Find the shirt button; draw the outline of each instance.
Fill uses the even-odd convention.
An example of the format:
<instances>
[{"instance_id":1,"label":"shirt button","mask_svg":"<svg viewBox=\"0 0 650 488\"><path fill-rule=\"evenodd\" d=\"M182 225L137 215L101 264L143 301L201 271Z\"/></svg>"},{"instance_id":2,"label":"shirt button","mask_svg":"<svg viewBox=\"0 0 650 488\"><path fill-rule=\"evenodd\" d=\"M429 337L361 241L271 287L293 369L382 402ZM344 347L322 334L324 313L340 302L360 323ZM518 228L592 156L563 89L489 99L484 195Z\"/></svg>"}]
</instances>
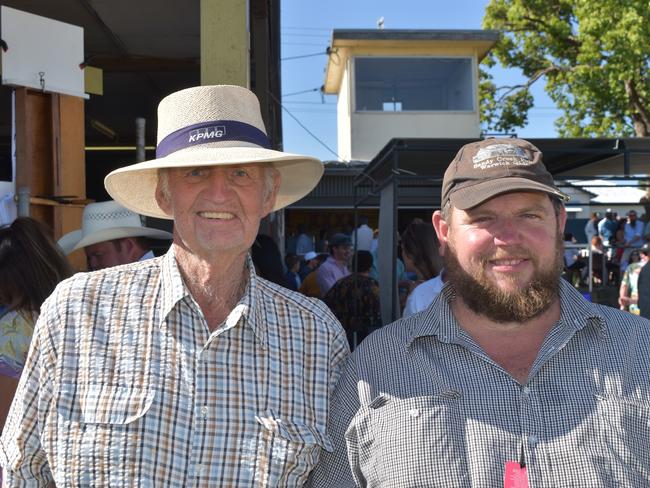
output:
<instances>
[{"instance_id":1,"label":"shirt button","mask_svg":"<svg viewBox=\"0 0 650 488\"><path fill-rule=\"evenodd\" d=\"M537 445L538 441L538 437L534 435L532 435L528 437L529 444L531 447L535 447Z\"/></svg>"},{"instance_id":2,"label":"shirt button","mask_svg":"<svg viewBox=\"0 0 650 488\"><path fill-rule=\"evenodd\" d=\"M202 406L200 410L201 414L204 420L205 419L207 418L208 408L205 404L204 406Z\"/></svg>"},{"instance_id":3,"label":"shirt button","mask_svg":"<svg viewBox=\"0 0 650 488\"><path fill-rule=\"evenodd\" d=\"M412 409L410 410L409 411L409 415L414 418L419 416L420 413L418 409Z\"/></svg>"},{"instance_id":4,"label":"shirt button","mask_svg":"<svg viewBox=\"0 0 650 488\"><path fill-rule=\"evenodd\" d=\"M199 464L196 467L196 474L197 476L201 476L204 475L205 471L205 465Z\"/></svg>"},{"instance_id":5,"label":"shirt button","mask_svg":"<svg viewBox=\"0 0 650 488\"><path fill-rule=\"evenodd\" d=\"M531 391L529 387L523 387L522 392L522 394L526 397L528 397L530 395Z\"/></svg>"}]
</instances>

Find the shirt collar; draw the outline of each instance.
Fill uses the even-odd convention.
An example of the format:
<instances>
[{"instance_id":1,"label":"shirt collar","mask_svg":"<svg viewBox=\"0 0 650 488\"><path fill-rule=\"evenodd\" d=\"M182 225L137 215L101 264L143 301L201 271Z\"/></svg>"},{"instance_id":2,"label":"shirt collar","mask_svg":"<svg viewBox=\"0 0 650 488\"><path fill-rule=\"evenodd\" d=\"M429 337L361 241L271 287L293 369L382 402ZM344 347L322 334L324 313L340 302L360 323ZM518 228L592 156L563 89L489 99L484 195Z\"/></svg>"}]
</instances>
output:
<instances>
[{"instance_id":1,"label":"shirt collar","mask_svg":"<svg viewBox=\"0 0 650 488\"><path fill-rule=\"evenodd\" d=\"M225 330L236 326L240 321L246 326L250 328L262 347L265 348L267 343L267 330L260 304L260 281L256 274L250 254L246 258L246 266L249 272L249 281L241 298L230 313L222 325L221 330ZM191 295L183 279L174 254L174 245L169 250L162 259L161 266L161 321L165 320L177 303Z\"/></svg>"},{"instance_id":2,"label":"shirt collar","mask_svg":"<svg viewBox=\"0 0 650 488\"><path fill-rule=\"evenodd\" d=\"M460 327L452 312L451 303L455 295L454 289L449 283L445 283L440 293L428 308L412 322L412 331L407 340L406 347L410 347L413 341L421 337L430 336L435 336L442 342L454 342L461 331ZM572 286L565 279L560 279L560 304L561 308L560 323L573 328L578 331L587 326L592 326L597 328L601 338L606 338L606 322L597 305L588 301Z\"/></svg>"}]
</instances>

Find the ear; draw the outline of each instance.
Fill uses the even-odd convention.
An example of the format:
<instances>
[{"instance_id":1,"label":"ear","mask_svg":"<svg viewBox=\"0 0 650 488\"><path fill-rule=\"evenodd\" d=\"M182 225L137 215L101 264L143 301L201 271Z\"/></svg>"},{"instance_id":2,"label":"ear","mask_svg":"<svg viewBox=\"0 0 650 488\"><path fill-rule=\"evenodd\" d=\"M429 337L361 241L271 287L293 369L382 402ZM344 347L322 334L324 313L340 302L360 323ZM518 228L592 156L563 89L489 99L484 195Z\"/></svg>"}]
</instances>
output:
<instances>
[{"instance_id":1,"label":"ear","mask_svg":"<svg viewBox=\"0 0 650 488\"><path fill-rule=\"evenodd\" d=\"M281 177L279 172L275 171L273 174L273 181L272 190L268 192L268 193L263 204L263 217L266 217L273 209L275 205L278 192L279 192L280 180Z\"/></svg>"},{"instance_id":2,"label":"ear","mask_svg":"<svg viewBox=\"0 0 650 488\"><path fill-rule=\"evenodd\" d=\"M440 210L438 210L433 213L432 218L432 223L436 232L440 245L440 253L444 255L444 251L447 246L449 235L449 230L450 226L444 219Z\"/></svg>"},{"instance_id":3,"label":"ear","mask_svg":"<svg viewBox=\"0 0 650 488\"><path fill-rule=\"evenodd\" d=\"M168 215L172 215L171 204L168 197L165 193L162 188L161 180L163 180L159 174L157 181L156 189L155 194L156 201L160 208Z\"/></svg>"}]
</instances>

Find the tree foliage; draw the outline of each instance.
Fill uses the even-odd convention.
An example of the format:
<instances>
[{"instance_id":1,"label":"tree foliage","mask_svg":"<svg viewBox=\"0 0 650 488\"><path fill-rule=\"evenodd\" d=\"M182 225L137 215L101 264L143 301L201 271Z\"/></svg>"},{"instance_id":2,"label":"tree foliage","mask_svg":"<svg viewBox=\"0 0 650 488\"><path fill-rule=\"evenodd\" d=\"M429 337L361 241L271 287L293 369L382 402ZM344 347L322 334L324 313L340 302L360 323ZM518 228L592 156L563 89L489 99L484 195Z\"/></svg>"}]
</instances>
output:
<instances>
[{"instance_id":1,"label":"tree foliage","mask_svg":"<svg viewBox=\"0 0 650 488\"><path fill-rule=\"evenodd\" d=\"M646 0L491 0L486 10L482 27L502 31L501 39L482 64L480 85L482 121L489 130L508 131L526 124L528 111L534 103L529 89L533 83L545 80L545 91L563 113L555 123L561 137L624 136L628 135L650 136L650 3ZM496 87L487 69L498 61L505 67L520 68L527 81L521 85L506 87Z\"/></svg>"}]
</instances>

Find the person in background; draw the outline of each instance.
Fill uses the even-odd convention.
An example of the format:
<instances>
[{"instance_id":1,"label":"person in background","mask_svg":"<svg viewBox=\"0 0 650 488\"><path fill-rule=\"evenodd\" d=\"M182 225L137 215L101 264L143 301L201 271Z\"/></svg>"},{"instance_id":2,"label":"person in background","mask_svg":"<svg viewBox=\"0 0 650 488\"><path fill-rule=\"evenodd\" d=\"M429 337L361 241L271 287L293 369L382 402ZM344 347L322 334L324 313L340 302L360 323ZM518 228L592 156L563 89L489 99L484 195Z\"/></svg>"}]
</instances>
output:
<instances>
[{"instance_id":1,"label":"person in background","mask_svg":"<svg viewBox=\"0 0 650 488\"><path fill-rule=\"evenodd\" d=\"M368 226L369 218L365 215L359 215L358 220L360 226L354 230L352 237L352 242L357 251L360 250L370 251L372 243L373 237L373 230Z\"/></svg>"},{"instance_id":2,"label":"person in background","mask_svg":"<svg viewBox=\"0 0 650 488\"><path fill-rule=\"evenodd\" d=\"M573 246L578 242L572 233L568 232L564 234L564 258L565 272L569 282L578 288L581 284L582 280L582 270L587 264L581 259L579 249Z\"/></svg>"},{"instance_id":3,"label":"person in background","mask_svg":"<svg viewBox=\"0 0 650 488\"><path fill-rule=\"evenodd\" d=\"M629 258L629 263L623 275L619 290L619 297L618 302L621 310L625 310L636 315L640 315L640 308L638 304L639 295L638 282L641 271L646 265L648 261L648 254L650 254L650 248L634 249Z\"/></svg>"},{"instance_id":4,"label":"person in background","mask_svg":"<svg viewBox=\"0 0 650 488\"><path fill-rule=\"evenodd\" d=\"M283 267L281 255L277 244L270 236L263 234L258 234L251 248L251 258L257 274L261 277L278 285L286 286L285 274Z\"/></svg>"},{"instance_id":5,"label":"person in background","mask_svg":"<svg viewBox=\"0 0 650 488\"><path fill-rule=\"evenodd\" d=\"M598 224L598 231L600 236L602 237L603 243L606 247L610 246L612 244L611 242L615 237L616 232L618 228L618 225L615 219L613 211L611 209L607 209L604 217Z\"/></svg>"},{"instance_id":6,"label":"person in background","mask_svg":"<svg viewBox=\"0 0 650 488\"><path fill-rule=\"evenodd\" d=\"M336 388L329 424L334 450L324 454L311 477L311 488L386 487L627 487L648 486L650 455L648 427L650 396L650 322L637 316L587 301L581 293L560 277L563 266L562 235L565 229L567 196L558 189L542 161L542 152L526 140L506 138L481 140L463 146L448 167L442 181L441 210L434 212L433 222L443 250L447 281L441 293L426 311L384 326L363 341L348 361Z\"/></svg>"},{"instance_id":7,"label":"person in background","mask_svg":"<svg viewBox=\"0 0 650 488\"><path fill-rule=\"evenodd\" d=\"M314 269L303 279L299 289L299 292L308 297L317 298L322 299L323 295L321 292L318 282L318 275L317 270L322 263L330 256L326 253L322 253L317 255L316 259L312 260L316 262Z\"/></svg>"},{"instance_id":8,"label":"person in background","mask_svg":"<svg viewBox=\"0 0 650 488\"><path fill-rule=\"evenodd\" d=\"M314 240L312 236L307 232L307 226L302 223L298 225L298 234L296 242L296 249L295 254L301 257L308 253L314 251Z\"/></svg>"},{"instance_id":9,"label":"person in background","mask_svg":"<svg viewBox=\"0 0 650 488\"><path fill-rule=\"evenodd\" d=\"M370 252L361 250L354 255L352 273L336 282L325 295L323 300L341 323L346 331L351 350L353 349L373 330L381 326L381 316L379 296L379 286L376 280L372 279L368 274L373 262L373 258Z\"/></svg>"},{"instance_id":10,"label":"person in background","mask_svg":"<svg viewBox=\"0 0 650 488\"><path fill-rule=\"evenodd\" d=\"M5 470L6 486L169 487L302 487L322 452L331 448L327 428L331 395L349 351L344 329L326 306L257 276L249 254L263 218L306 196L316 186L323 173L323 164L315 158L273 150L264 128L258 99L250 90L234 85L203 86L176 91L163 99L158 106L158 141L155 159L119 168L108 174L104 180L107 193L132 211L173 221L173 242L167 254L150 260L73 276L61 283L42 306L27 361L0 442L0 462Z\"/></svg>"},{"instance_id":11,"label":"person in background","mask_svg":"<svg viewBox=\"0 0 650 488\"><path fill-rule=\"evenodd\" d=\"M640 316L650 320L650 266L644 265L641 269L637 280L638 300L638 307Z\"/></svg>"},{"instance_id":12,"label":"person in background","mask_svg":"<svg viewBox=\"0 0 650 488\"><path fill-rule=\"evenodd\" d=\"M348 266L352 252L352 242L350 237L342 233L338 233L333 235L330 241L330 255L325 262L321 264L317 271L317 279L322 298L338 280L350 274Z\"/></svg>"},{"instance_id":13,"label":"person in background","mask_svg":"<svg viewBox=\"0 0 650 488\"><path fill-rule=\"evenodd\" d=\"M433 225L416 218L409 225L402 234L401 239L402 256L407 271L416 272L418 283L408 296L402 316L406 317L424 309L433 301L442 288L442 261L440 253L439 244Z\"/></svg>"},{"instance_id":14,"label":"person in background","mask_svg":"<svg viewBox=\"0 0 650 488\"><path fill-rule=\"evenodd\" d=\"M154 254L150 249L147 239L172 240L172 234L163 230L146 227L142 225L141 216L127 209L115 201L110 201L90 203L84 207L82 219L82 227L61 237L57 243L67 255L78 249L84 249L89 270L93 271L153 258Z\"/></svg>"},{"instance_id":15,"label":"person in background","mask_svg":"<svg viewBox=\"0 0 650 488\"><path fill-rule=\"evenodd\" d=\"M584 231L586 238L586 243L591 243L593 237L598 235L598 223L600 219L598 212L593 212L590 218L585 225Z\"/></svg>"},{"instance_id":16,"label":"person in background","mask_svg":"<svg viewBox=\"0 0 650 488\"><path fill-rule=\"evenodd\" d=\"M27 355L34 327L42 302L51 294L58 283L72 274L72 268L44 225L33 219L19 216L12 224L0 228L0 427L1 431L17 386Z\"/></svg>"},{"instance_id":17,"label":"person in background","mask_svg":"<svg viewBox=\"0 0 650 488\"><path fill-rule=\"evenodd\" d=\"M320 263L318 259L318 255L315 251L310 251L304 255L300 265L299 275L302 282L308 275L318 267Z\"/></svg>"},{"instance_id":18,"label":"person in background","mask_svg":"<svg viewBox=\"0 0 650 488\"><path fill-rule=\"evenodd\" d=\"M294 291L298 290L301 284L301 280L298 272L300 265L300 257L295 254L288 254L285 258L286 274L285 272L284 286Z\"/></svg>"},{"instance_id":19,"label":"person in background","mask_svg":"<svg viewBox=\"0 0 650 488\"><path fill-rule=\"evenodd\" d=\"M637 218L637 212L634 210L630 210L627 216L627 220L623 226L623 243L624 251L620 260L621 272L624 272L628 264L630 255L634 250L640 248L644 242L643 232L644 234L644 223Z\"/></svg>"}]
</instances>

